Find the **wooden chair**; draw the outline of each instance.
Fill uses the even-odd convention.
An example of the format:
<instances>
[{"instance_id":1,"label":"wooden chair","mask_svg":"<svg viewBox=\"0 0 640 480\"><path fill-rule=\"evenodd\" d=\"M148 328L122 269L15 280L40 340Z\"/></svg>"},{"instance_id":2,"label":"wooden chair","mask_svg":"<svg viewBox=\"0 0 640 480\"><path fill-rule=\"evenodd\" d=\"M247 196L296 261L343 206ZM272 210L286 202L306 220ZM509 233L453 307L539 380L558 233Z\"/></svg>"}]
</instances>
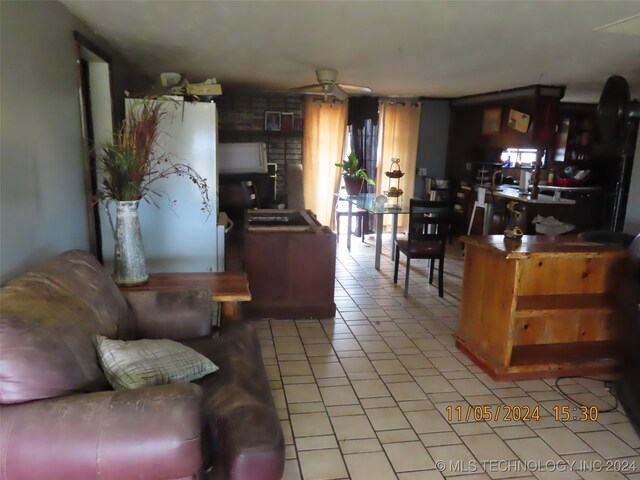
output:
<instances>
[{"instance_id":1,"label":"wooden chair","mask_svg":"<svg viewBox=\"0 0 640 480\"><path fill-rule=\"evenodd\" d=\"M348 206L347 201L338 199L336 206L336 237L339 241L340 229L340 218L343 216L348 216ZM361 241L364 242L365 231L365 227L364 220L366 217L367 210L352 206L352 218L356 218L360 223Z\"/></svg>"},{"instance_id":2,"label":"wooden chair","mask_svg":"<svg viewBox=\"0 0 640 480\"><path fill-rule=\"evenodd\" d=\"M429 201L410 199L410 215L408 231L408 235L398 238L395 243L395 257L394 282L397 284L400 252L406 256L406 268L404 296L408 297L409 284L410 262L411 258L430 259L429 272L429 283L432 284L435 260L439 260L438 275L438 288L439 296L443 297L443 273L445 251L447 239L450 230L453 204L446 202Z\"/></svg>"},{"instance_id":3,"label":"wooden chair","mask_svg":"<svg viewBox=\"0 0 640 480\"><path fill-rule=\"evenodd\" d=\"M474 226L474 219L478 208L483 209L483 220L482 235L488 235L495 233L502 233L506 227L508 218L505 202L495 196L494 191L486 187L484 203L481 204L475 200L469 223L467 235L471 234ZM498 219L498 228L494 228L496 216Z\"/></svg>"},{"instance_id":4,"label":"wooden chair","mask_svg":"<svg viewBox=\"0 0 640 480\"><path fill-rule=\"evenodd\" d=\"M453 201L454 201L452 213L452 223L449 236L449 244L451 244L454 232L458 234L466 233L466 218L472 190L467 184L463 182L458 187L455 193Z\"/></svg>"}]
</instances>

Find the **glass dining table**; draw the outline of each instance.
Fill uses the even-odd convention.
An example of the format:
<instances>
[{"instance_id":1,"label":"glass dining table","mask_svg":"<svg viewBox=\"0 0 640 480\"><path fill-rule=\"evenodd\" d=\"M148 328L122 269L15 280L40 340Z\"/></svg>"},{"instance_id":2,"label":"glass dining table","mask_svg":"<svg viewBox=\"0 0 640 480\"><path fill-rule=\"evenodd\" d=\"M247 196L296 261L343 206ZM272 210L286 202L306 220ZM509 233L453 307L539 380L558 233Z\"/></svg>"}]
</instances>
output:
<instances>
[{"instance_id":1,"label":"glass dining table","mask_svg":"<svg viewBox=\"0 0 640 480\"><path fill-rule=\"evenodd\" d=\"M348 225L347 232L352 232L352 210L354 206L365 210L374 215L376 219L375 265L376 270L380 270L380 263L382 248L382 241L383 219L383 215L392 215L392 239L391 258L395 261L395 250L394 246L397 235L398 215L406 214L410 214L410 199L406 196L401 199L389 198L383 202L376 202L377 195L374 193L363 193L356 195L338 195L340 199L348 201ZM351 234L347 234L347 248L350 252L351 244Z\"/></svg>"}]
</instances>

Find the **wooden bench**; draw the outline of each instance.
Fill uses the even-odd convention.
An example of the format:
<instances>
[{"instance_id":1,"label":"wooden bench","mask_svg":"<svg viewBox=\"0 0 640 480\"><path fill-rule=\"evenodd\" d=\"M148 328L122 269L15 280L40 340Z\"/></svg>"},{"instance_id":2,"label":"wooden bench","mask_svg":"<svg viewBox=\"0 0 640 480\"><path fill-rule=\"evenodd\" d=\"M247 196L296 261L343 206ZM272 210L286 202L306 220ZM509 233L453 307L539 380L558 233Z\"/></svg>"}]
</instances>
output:
<instances>
[{"instance_id":1,"label":"wooden bench","mask_svg":"<svg viewBox=\"0 0 640 480\"><path fill-rule=\"evenodd\" d=\"M249 288L246 272L170 272L168 273L149 273L149 281L143 285L128 287L119 287L123 291L164 291L187 290L209 290L213 301L220 302L222 309L222 320L238 321L238 302L251 301L252 297Z\"/></svg>"}]
</instances>

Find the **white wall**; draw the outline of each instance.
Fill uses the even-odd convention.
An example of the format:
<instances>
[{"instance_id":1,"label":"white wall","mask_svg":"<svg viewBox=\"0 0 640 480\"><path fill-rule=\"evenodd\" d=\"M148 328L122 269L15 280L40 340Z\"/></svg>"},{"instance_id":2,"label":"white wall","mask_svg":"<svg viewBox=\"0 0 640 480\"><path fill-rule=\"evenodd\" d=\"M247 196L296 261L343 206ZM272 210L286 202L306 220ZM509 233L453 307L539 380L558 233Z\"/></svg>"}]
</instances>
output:
<instances>
[{"instance_id":1,"label":"white wall","mask_svg":"<svg viewBox=\"0 0 640 480\"><path fill-rule=\"evenodd\" d=\"M427 99L422 102L416 168L427 168L428 176L436 178L444 178L445 173L450 117L450 100ZM424 178L416 174L415 197L422 197L425 191Z\"/></svg>"},{"instance_id":2,"label":"white wall","mask_svg":"<svg viewBox=\"0 0 640 480\"><path fill-rule=\"evenodd\" d=\"M78 69L73 31L78 30L96 42L92 34L58 2L14 2L0 1L1 92L0 121L0 284L51 256L72 248L88 249L87 216L84 189L81 129L78 95Z\"/></svg>"},{"instance_id":3,"label":"white wall","mask_svg":"<svg viewBox=\"0 0 640 480\"><path fill-rule=\"evenodd\" d=\"M631 234L636 235L640 234L640 139L636 145L629 195L627 203L624 231Z\"/></svg>"}]
</instances>

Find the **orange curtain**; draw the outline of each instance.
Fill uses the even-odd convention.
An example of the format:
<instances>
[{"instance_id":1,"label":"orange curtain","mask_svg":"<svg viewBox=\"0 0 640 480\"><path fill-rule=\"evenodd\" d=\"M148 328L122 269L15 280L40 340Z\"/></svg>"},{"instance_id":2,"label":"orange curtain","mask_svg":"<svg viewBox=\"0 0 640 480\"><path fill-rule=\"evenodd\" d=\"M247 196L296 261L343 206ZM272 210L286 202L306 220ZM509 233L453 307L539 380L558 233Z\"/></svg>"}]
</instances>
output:
<instances>
[{"instance_id":1,"label":"orange curtain","mask_svg":"<svg viewBox=\"0 0 640 480\"><path fill-rule=\"evenodd\" d=\"M323 225L328 225L333 228L335 219L334 211L336 199L334 194L338 191L340 180L340 169L333 165L342 160L346 128L347 102L323 102L311 97L306 97L304 107L304 149L303 172L303 187L305 208L312 210Z\"/></svg>"},{"instance_id":2,"label":"orange curtain","mask_svg":"<svg viewBox=\"0 0 640 480\"><path fill-rule=\"evenodd\" d=\"M380 102L380 126L376 186L376 193L383 194L389 187L389 178L384 174L391 169L391 158L400 158L400 169L406 174L400 179L399 188L403 190L403 199L408 205L408 200L413 197L418 143L420 114L420 104L386 100ZM408 215L399 215L398 227L405 227L408 223ZM384 227L391 225L391 215L384 215ZM393 180L391 186L397 185L397 181Z\"/></svg>"}]
</instances>

